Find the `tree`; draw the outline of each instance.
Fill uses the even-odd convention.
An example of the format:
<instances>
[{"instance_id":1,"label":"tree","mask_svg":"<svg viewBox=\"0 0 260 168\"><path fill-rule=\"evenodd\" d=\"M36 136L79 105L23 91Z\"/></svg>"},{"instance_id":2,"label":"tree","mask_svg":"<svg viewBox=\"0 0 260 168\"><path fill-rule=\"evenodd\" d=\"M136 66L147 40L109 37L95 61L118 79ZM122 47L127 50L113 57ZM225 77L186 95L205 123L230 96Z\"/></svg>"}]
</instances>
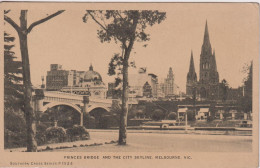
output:
<instances>
[{"instance_id":1,"label":"tree","mask_svg":"<svg viewBox=\"0 0 260 168\"><path fill-rule=\"evenodd\" d=\"M20 15L20 26L16 23L9 17L6 15L11 11L9 10L5 11L4 12L4 20L8 23L15 29L18 34L20 43L20 48L22 60L22 68L24 92L24 96L23 100L24 104L24 109L26 121L27 133L27 151L30 152L36 152L37 150L37 143L35 139L36 131L36 127L35 114L33 110L31 102L32 98L32 87L30 73L30 68L29 57L27 41L28 34L32 31L34 27L41 24L62 13L65 10L61 10L54 13L44 18L34 22L29 26L27 26L27 10L21 10Z\"/></svg>"},{"instance_id":2,"label":"tree","mask_svg":"<svg viewBox=\"0 0 260 168\"><path fill-rule=\"evenodd\" d=\"M248 64L245 68L245 71L247 74L246 78L244 80L244 85L243 92L244 92L240 105L241 103L241 107L244 112L247 113L251 111L252 111L252 90L253 84L252 86L253 74L253 62L251 62L249 66Z\"/></svg>"},{"instance_id":3,"label":"tree","mask_svg":"<svg viewBox=\"0 0 260 168\"><path fill-rule=\"evenodd\" d=\"M5 93L4 98L4 102L5 108L13 108L11 109L17 110L21 108L22 107L21 102L22 96L22 72L21 61L17 61L15 60L16 58L15 53L11 50L14 46L13 41L14 43L15 38L9 35L8 33L4 32L4 43L5 41L4 48L4 64L9 66L4 66L4 91Z\"/></svg>"},{"instance_id":4,"label":"tree","mask_svg":"<svg viewBox=\"0 0 260 168\"><path fill-rule=\"evenodd\" d=\"M157 121L161 120L165 118L165 112L163 110L159 109L155 109L153 112L152 116L150 117L154 120Z\"/></svg>"},{"instance_id":5,"label":"tree","mask_svg":"<svg viewBox=\"0 0 260 168\"><path fill-rule=\"evenodd\" d=\"M9 65L4 67L4 93L5 91L4 98L4 113L5 143L5 147L21 147L26 142L24 138L24 133L25 124L24 117L20 110L22 107L22 96L23 98L22 89L22 77L21 75L22 71L21 66L21 62L15 60L16 58L15 54L12 50L14 44L15 38L8 33L4 32L4 65Z\"/></svg>"},{"instance_id":6,"label":"tree","mask_svg":"<svg viewBox=\"0 0 260 168\"><path fill-rule=\"evenodd\" d=\"M98 24L100 28L97 33L99 38L101 42L109 42L113 40L117 43L119 43L121 48L121 54L118 53L114 55L109 64L109 75L116 75L116 70L118 75L122 75L123 80L119 77L116 78L117 83L122 83L122 108L120 116L119 137L118 145L126 145L126 135L127 117L128 109L127 111L128 87L128 66L134 66L134 62L129 62L130 55L134 45L136 41L142 42L150 40L149 34L144 31L148 26L152 26L157 23L160 24L166 17L166 13L164 12L144 10L143 11L133 10L123 10L125 11L117 10L108 10L104 11L100 10L92 11L94 10L87 10L85 15L83 17L83 21L86 23L89 17L97 24Z\"/></svg>"},{"instance_id":7,"label":"tree","mask_svg":"<svg viewBox=\"0 0 260 168\"><path fill-rule=\"evenodd\" d=\"M224 102L227 100L228 94L228 90L229 86L227 81L224 79L223 79L220 84L221 94L221 98L223 103Z\"/></svg>"},{"instance_id":8,"label":"tree","mask_svg":"<svg viewBox=\"0 0 260 168\"><path fill-rule=\"evenodd\" d=\"M171 120L176 120L177 119L177 115L176 112L170 112L168 115L168 119Z\"/></svg>"}]
</instances>

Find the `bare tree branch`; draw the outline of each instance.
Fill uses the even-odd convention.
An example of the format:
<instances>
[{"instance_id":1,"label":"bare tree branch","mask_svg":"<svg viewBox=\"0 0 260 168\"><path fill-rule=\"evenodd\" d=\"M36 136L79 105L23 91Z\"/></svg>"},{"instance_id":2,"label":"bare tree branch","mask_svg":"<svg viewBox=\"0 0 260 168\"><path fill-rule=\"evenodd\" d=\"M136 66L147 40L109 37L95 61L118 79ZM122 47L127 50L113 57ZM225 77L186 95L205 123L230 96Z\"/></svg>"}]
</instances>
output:
<instances>
[{"instance_id":1,"label":"bare tree branch","mask_svg":"<svg viewBox=\"0 0 260 168\"><path fill-rule=\"evenodd\" d=\"M122 20L123 18L119 12L118 11L117 9L116 12L117 14Z\"/></svg>"},{"instance_id":2,"label":"bare tree branch","mask_svg":"<svg viewBox=\"0 0 260 168\"><path fill-rule=\"evenodd\" d=\"M106 31L108 31L106 27L103 26L100 22L96 20L94 16L92 15L90 11L87 10L88 13L96 23L100 26L102 27L100 28L102 28Z\"/></svg>"},{"instance_id":3,"label":"bare tree branch","mask_svg":"<svg viewBox=\"0 0 260 168\"><path fill-rule=\"evenodd\" d=\"M4 14L6 14L10 12L12 10L8 9L10 10L4 10Z\"/></svg>"},{"instance_id":4,"label":"bare tree branch","mask_svg":"<svg viewBox=\"0 0 260 168\"><path fill-rule=\"evenodd\" d=\"M19 34L21 31L21 29L12 19L5 15L4 18L4 20L8 22Z\"/></svg>"},{"instance_id":5,"label":"bare tree branch","mask_svg":"<svg viewBox=\"0 0 260 168\"><path fill-rule=\"evenodd\" d=\"M47 17L37 21L31 24L27 30L27 33L30 33L33 28L38 25L45 22L58 15L64 12L66 10L60 10L55 13L48 16Z\"/></svg>"}]
</instances>

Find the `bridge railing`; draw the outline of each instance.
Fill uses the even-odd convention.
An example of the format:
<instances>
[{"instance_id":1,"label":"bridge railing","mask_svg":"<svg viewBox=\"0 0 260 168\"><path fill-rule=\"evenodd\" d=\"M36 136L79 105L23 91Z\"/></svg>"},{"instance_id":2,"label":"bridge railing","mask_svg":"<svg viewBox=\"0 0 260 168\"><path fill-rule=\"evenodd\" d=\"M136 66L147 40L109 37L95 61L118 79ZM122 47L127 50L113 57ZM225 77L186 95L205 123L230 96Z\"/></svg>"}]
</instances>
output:
<instances>
[{"instance_id":1,"label":"bridge railing","mask_svg":"<svg viewBox=\"0 0 260 168\"><path fill-rule=\"evenodd\" d=\"M62 102L62 101L74 103L81 103L83 100L83 95L79 95L71 93L60 92L56 91L44 91L44 95L45 97L44 99L51 101L58 101ZM90 104L95 103L110 104L111 106L112 102L112 99L96 99L89 97Z\"/></svg>"},{"instance_id":2,"label":"bridge railing","mask_svg":"<svg viewBox=\"0 0 260 168\"><path fill-rule=\"evenodd\" d=\"M65 98L79 100L83 100L83 95L79 95L75 94L67 93L55 91L45 91L44 94L46 97L56 97Z\"/></svg>"}]
</instances>

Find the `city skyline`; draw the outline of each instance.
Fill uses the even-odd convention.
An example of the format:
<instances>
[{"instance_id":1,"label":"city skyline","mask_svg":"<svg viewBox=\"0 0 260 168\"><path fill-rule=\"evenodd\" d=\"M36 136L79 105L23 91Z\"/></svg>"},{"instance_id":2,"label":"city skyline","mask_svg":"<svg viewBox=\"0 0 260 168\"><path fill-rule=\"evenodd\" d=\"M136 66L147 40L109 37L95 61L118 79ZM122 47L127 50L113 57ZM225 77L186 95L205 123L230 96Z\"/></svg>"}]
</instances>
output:
<instances>
[{"instance_id":1,"label":"city skyline","mask_svg":"<svg viewBox=\"0 0 260 168\"><path fill-rule=\"evenodd\" d=\"M252 8L236 4L231 12L228 4L214 5L215 12L209 9L212 4L203 5L200 9L200 4L193 5L192 11L188 4L180 9L180 4L176 4L176 10L169 10L165 9L167 17L165 22L148 29L151 35L151 40L146 43L135 43L134 49L130 58L136 62L137 67L147 67L147 72L156 74L159 80L166 78L169 68L172 67L175 78L175 82L183 92L186 86L186 76L189 69L190 55L192 49L196 73L199 74L199 60L203 39L205 23L208 22L210 41L213 49L215 49L217 66L219 71L220 81L225 78L233 88L240 86L245 75L241 72L245 63L249 63L253 59L255 51L250 46L257 43L257 37L253 36L254 34L245 30L257 28L257 23L249 18L253 16L243 16L241 10L247 11ZM113 54L120 51L120 47L113 43L101 43L97 37L96 31L98 27L94 22L83 23L82 18L85 12L84 10L81 11L68 11L49 22L44 23L41 27L35 29L29 36L29 51L31 67L32 82L35 86L41 84L41 76L45 76L51 64L57 63L62 65L65 70L78 70L87 71L91 62L95 70L101 74L105 83L113 81L113 77L107 75L109 61ZM27 17L30 23L53 11L40 12L40 15L36 15L36 11L30 10ZM5 23L5 30L10 34L15 36L18 42L17 35L9 25ZM11 10L10 14L17 22L19 14ZM18 58L20 57L19 48L19 44L16 43L15 51ZM145 44L149 45L146 47L141 47ZM233 63L236 58L236 64Z\"/></svg>"}]
</instances>

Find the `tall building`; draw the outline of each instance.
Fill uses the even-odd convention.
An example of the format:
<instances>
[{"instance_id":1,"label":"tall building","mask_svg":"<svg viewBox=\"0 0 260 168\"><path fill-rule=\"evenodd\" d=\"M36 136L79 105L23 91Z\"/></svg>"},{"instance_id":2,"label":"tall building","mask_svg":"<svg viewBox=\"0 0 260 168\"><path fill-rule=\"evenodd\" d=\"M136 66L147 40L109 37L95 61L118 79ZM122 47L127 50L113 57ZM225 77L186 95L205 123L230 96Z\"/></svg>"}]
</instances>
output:
<instances>
[{"instance_id":1,"label":"tall building","mask_svg":"<svg viewBox=\"0 0 260 168\"><path fill-rule=\"evenodd\" d=\"M173 97L174 95L174 76L173 71L171 66L169 69L169 71L167 77L164 81L164 83L162 83L159 85L161 90L163 93L165 97Z\"/></svg>"},{"instance_id":2,"label":"tall building","mask_svg":"<svg viewBox=\"0 0 260 168\"><path fill-rule=\"evenodd\" d=\"M55 91L57 91L61 89L62 87L67 86L68 86L69 80L69 71L65 70L62 69L62 65L56 64L51 64L50 67L50 71L47 72L46 81L46 90Z\"/></svg>"},{"instance_id":3,"label":"tall building","mask_svg":"<svg viewBox=\"0 0 260 168\"><path fill-rule=\"evenodd\" d=\"M207 21L206 22L204 36L201 52L200 57L200 67L199 80L197 83L197 77L194 66L193 58L193 54L191 54L190 66L189 71L187 75L186 92L187 95L192 95L195 88L197 95L202 99L218 99L219 95L219 74L218 74L216 61L215 54L215 49L212 53L212 49L209 36Z\"/></svg>"}]
</instances>

